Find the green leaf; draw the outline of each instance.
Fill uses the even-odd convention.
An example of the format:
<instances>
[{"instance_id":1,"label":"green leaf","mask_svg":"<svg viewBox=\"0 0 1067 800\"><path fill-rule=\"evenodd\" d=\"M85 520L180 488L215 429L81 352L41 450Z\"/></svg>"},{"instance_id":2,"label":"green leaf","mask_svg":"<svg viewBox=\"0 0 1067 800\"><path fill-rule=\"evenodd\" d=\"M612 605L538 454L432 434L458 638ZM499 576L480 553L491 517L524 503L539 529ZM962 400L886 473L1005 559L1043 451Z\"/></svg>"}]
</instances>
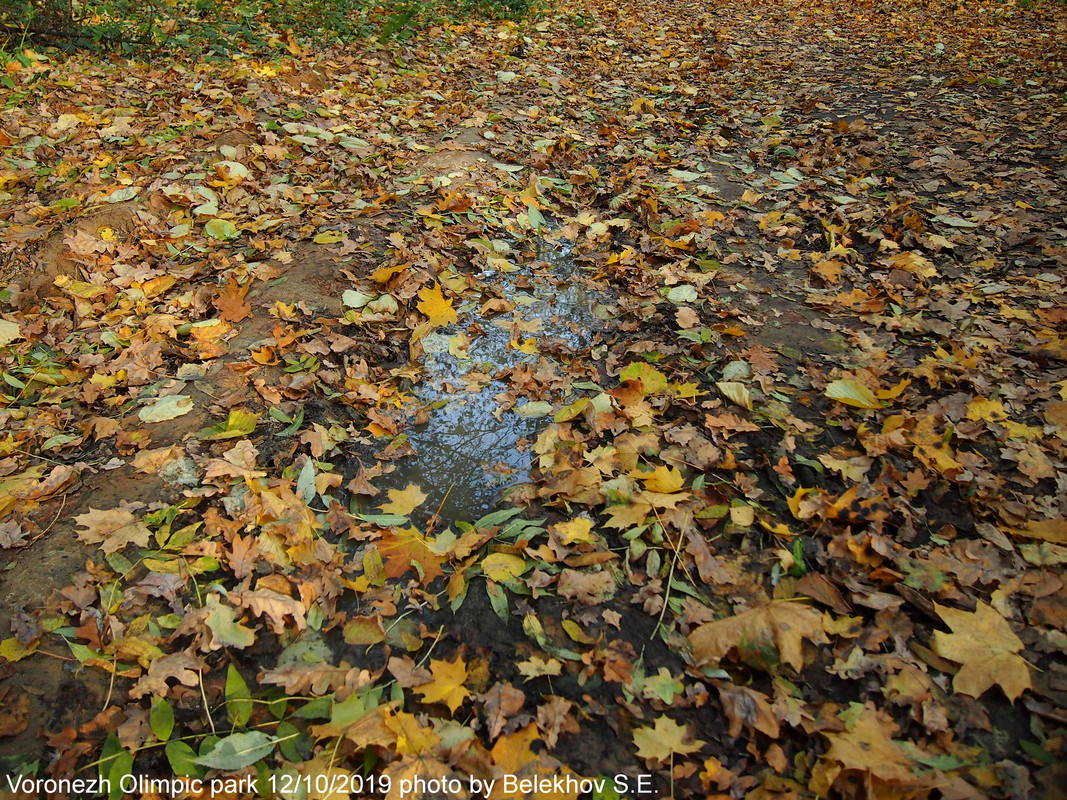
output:
<instances>
[{"instance_id":1,"label":"green leaf","mask_svg":"<svg viewBox=\"0 0 1067 800\"><path fill-rule=\"evenodd\" d=\"M382 527L388 527L404 525L408 523L408 517L396 514L356 514L355 516L361 520Z\"/></svg>"},{"instance_id":2,"label":"green leaf","mask_svg":"<svg viewBox=\"0 0 1067 800\"><path fill-rule=\"evenodd\" d=\"M342 295L342 304L347 307L358 309L363 307L375 299L376 295L367 294L357 290L346 290Z\"/></svg>"},{"instance_id":3,"label":"green leaf","mask_svg":"<svg viewBox=\"0 0 1067 800\"><path fill-rule=\"evenodd\" d=\"M200 777L203 772L196 764L196 752L185 742L180 740L168 741L165 747L165 753L174 775L181 777Z\"/></svg>"},{"instance_id":4,"label":"green leaf","mask_svg":"<svg viewBox=\"0 0 1067 800\"><path fill-rule=\"evenodd\" d=\"M967 220L957 216L945 215L939 215L932 218L933 221L942 223L949 226L962 229L973 229L978 227L977 223Z\"/></svg>"},{"instance_id":5,"label":"green leaf","mask_svg":"<svg viewBox=\"0 0 1067 800\"><path fill-rule=\"evenodd\" d=\"M68 646L77 660L83 664L88 658L103 658L102 654L92 649L85 645L67 640Z\"/></svg>"},{"instance_id":6,"label":"green leaf","mask_svg":"<svg viewBox=\"0 0 1067 800\"><path fill-rule=\"evenodd\" d=\"M248 721L252 713L253 705L249 688L241 674L231 663L228 667L225 689L225 694L227 711L232 723L238 727L244 726Z\"/></svg>"},{"instance_id":7,"label":"green leaf","mask_svg":"<svg viewBox=\"0 0 1067 800\"><path fill-rule=\"evenodd\" d=\"M289 721L282 721L278 727L277 732L280 740L279 751L284 758L291 762L301 762L309 755L302 751L302 746L309 742L310 738ZM310 745L306 744L307 748L310 751Z\"/></svg>"},{"instance_id":8,"label":"green leaf","mask_svg":"<svg viewBox=\"0 0 1067 800\"><path fill-rule=\"evenodd\" d=\"M190 395L171 395L157 400L141 409L138 415L143 422L152 423L167 421L188 413L193 410L194 404Z\"/></svg>"},{"instance_id":9,"label":"green leaf","mask_svg":"<svg viewBox=\"0 0 1067 800\"><path fill-rule=\"evenodd\" d=\"M473 527L477 529L487 529L506 522L521 513L522 508L512 508L510 509L504 509L492 512L482 517L474 523Z\"/></svg>"},{"instance_id":10,"label":"green leaf","mask_svg":"<svg viewBox=\"0 0 1067 800\"><path fill-rule=\"evenodd\" d=\"M671 302L677 304L684 304L696 302L698 295L694 286L687 284L680 284L682 285L673 286L665 291L666 298Z\"/></svg>"},{"instance_id":11,"label":"green leaf","mask_svg":"<svg viewBox=\"0 0 1067 800\"><path fill-rule=\"evenodd\" d=\"M601 776L601 778L593 784L597 786L603 786L602 790L599 788L594 791L592 800L623 800L623 796L619 791L614 780Z\"/></svg>"},{"instance_id":12,"label":"green leaf","mask_svg":"<svg viewBox=\"0 0 1067 800\"><path fill-rule=\"evenodd\" d=\"M847 379L833 381L826 387L825 396L851 406L869 409L877 409L882 406L870 389L854 380Z\"/></svg>"},{"instance_id":13,"label":"green leaf","mask_svg":"<svg viewBox=\"0 0 1067 800\"><path fill-rule=\"evenodd\" d=\"M506 623L509 619L510 614L508 604L506 591L491 580L486 580L486 586L487 592L492 608L502 620Z\"/></svg>"},{"instance_id":14,"label":"green leaf","mask_svg":"<svg viewBox=\"0 0 1067 800\"><path fill-rule=\"evenodd\" d=\"M214 239L223 241L237 238L241 233L232 222L218 218L213 218L206 223L204 227L204 231L207 236Z\"/></svg>"},{"instance_id":15,"label":"green leaf","mask_svg":"<svg viewBox=\"0 0 1067 800\"><path fill-rule=\"evenodd\" d=\"M98 763L98 771L101 778L105 778L109 775L115 761L123 750L116 733L109 733L102 747Z\"/></svg>"},{"instance_id":16,"label":"green leaf","mask_svg":"<svg viewBox=\"0 0 1067 800\"><path fill-rule=\"evenodd\" d=\"M343 729L350 726L374 707L373 701L369 708L365 702L362 694L353 692L345 701L338 702L334 701L331 708L330 721L331 725Z\"/></svg>"},{"instance_id":17,"label":"green leaf","mask_svg":"<svg viewBox=\"0 0 1067 800\"><path fill-rule=\"evenodd\" d=\"M173 731L175 719L173 710L164 697L157 695L153 696L149 719L152 732L160 742L167 741Z\"/></svg>"},{"instance_id":18,"label":"green leaf","mask_svg":"<svg viewBox=\"0 0 1067 800\"><path fill-rule=\"evenodd\" d=\"M208 598L207 604L210 609L205 622L216 638L224 644L239 648L247 647L255 643L255 634L253 630L238 623L235 618L236 614L234 608L221 603L213 593Z\"/></svg>"},{"instance_id":19,"label":"green leaf","mask_svg":"<svg viewBox=\"0 0 1067 800\"><path fill-rule=\"evenodd\" d=\"M103 201L110 203L126 202L136 197L140 190L135 187L124 187L113 192L106 197Z\"/></svg>"},{"instance_id":20,"label":"green leaf","mask_svg":"<svg viewBox=\"0 0 1067 800\"><path fill-rule=\"evenodd\" d=\"M325 244L327 245L341 242L346 237L343 233L336 231L325 231L318 234L313 238L313 242L317 244Z\"/></svg>"},{"instance_id":21,"label":"green leaf","mask_svg":"<svg viewBox=\"0 0 1067 800\"><path fill-rule=\"evenodd\" d=\"M110 786L109 800L120 800L126 794L121 787L123 778L132 774L134 759L134 754L123 749L114 759L108 774Z\"/></svg>"},{"instance_id":22,"label":"green leaf","mask_svg":"<svg viewBox=\"0 0 1067 800\"><path fill-rule=\"evenodd\" d=\"M301 406L285 429L278 432L277 437L287 437L292 435L298 431L303 423L305 411L303 406Z\"/></svg>"},{"instance_id":23,"label":"green leaf","mask_svg":"<svg viewBox=\"0 0 1067 800\"><path fill-rule=\"evenodd\" d=\"M262 731L252 731L232 734L218 741L210 752L196 758L194 763L216 769L231 771L242 769L269 755L274 747L275 739Z\"/></svg>"},{"instance_id":24,"label":"green leaf","mask_svg":"<svg viewBox=\"0 0 1067 800\"><path fill-rule=\"evenodd\" d=\"M299 473L296 487L296 495L301 498L306 505L310 505L314 499L316 492L315 478L316 474L314 459L308 458L305 462Z\"/></svg>"},{"instance_id":25,"label":"green leaf","mask_svg":"<svg viewBox=\"0 0 1067 800\"><path fill-rule=\"evenodd\" d=\"M536 207L528 205L527 208L527 214L531 227L538 231L542 230L546 226L546 221L544 217Z\"/></svg>"},{"instance_id":26,"label":"green leaf","mask_svg":"<svg viewBox=\"0 0 1067 800\"><path fill-rule=\"evenodd\" d=\"M251 434L255 427L260 415L253 413L236 409L231 411L226 421L202 430L198 433L199 438L209 441L235 438Z\"/></svg>"}]
</instances>

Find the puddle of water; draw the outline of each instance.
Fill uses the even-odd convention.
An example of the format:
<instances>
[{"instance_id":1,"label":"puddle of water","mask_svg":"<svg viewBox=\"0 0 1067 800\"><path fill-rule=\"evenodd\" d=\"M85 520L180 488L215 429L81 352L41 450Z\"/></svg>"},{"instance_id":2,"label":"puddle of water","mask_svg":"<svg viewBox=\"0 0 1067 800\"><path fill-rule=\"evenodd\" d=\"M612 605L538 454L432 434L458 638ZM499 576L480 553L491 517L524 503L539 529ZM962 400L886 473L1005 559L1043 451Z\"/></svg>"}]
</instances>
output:
<instances>
[{"instance_id":1,"label":"puddle of water","mask_svg":"<svg viewBox=\"0 0 1067 800\"><path fill-rule=\"evenodd\" d=\"M413 390L421 402L431 407L428 423L405 430L414 453L395 462L395 471L374 481L382 490L416 484L429 496L414 516L421 520L437 512L443 519L474 521L499 503L503 490L528 480L530 453L518 449L523 439L531 443L547 419L524 416L513 410L502 411L496 396L510 389L507 383L490 377L500 370L528 364L536 368L542 355L522 352L513 345L533 338L539 350L566 355L587 353L596 332L606 327L593 308L609 299L579 283L578 268L565 244L542 240L534 260L507 272L487 272L480 277L514 307L514 311L483 318L477 313L482 301L462 307L468 311L459 324L438 329L423 339L425 379ZM514 336L512 323L517 323L522 332ZM565 374L565 365L558 361L560 375Z\"/></svg>"}]
</instances>

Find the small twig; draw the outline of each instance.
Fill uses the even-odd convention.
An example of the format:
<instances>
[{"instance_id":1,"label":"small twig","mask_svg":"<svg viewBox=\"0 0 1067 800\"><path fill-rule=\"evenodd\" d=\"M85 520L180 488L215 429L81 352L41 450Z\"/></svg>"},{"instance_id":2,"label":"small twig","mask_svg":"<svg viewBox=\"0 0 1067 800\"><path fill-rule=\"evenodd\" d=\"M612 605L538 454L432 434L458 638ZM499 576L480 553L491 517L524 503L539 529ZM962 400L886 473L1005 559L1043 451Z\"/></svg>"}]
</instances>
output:
<instances>
[{"instance_id":1,"label":"small twig","mask_svg":"<svg viewBox=\"0 0 1067 800\"><path fill-rule=\"evenodd\" d=\"M439 629L428 651L416 664L416 668L421 667L429 657L442 636L444 625L442 625Z\"/></svg>"},{"instance_id":2,"label":"small twig","mask_svg":"<svg viewBox=\"0 0 1067 800\"><path fill-rule=\"evenodd\" d=\"M202 667L198 671L200 689L205 710L212 734L216 733L215 725L213 721L205 691L203 682Z\"/></svg>"},{"instance_id":3,"label":"small twig","mask_svg":"<svg viewBox=\"0 0 1067 800\"><path fill-rule=\"evenodd\" d=\"M108 692L101 709L101 712L105 711L108 707L113 693L115 678L115 673L117 669L117 653L114 658L110 675L109 687Z\"/></svg>"},{"instance_id":4,"label":"small twig","mask_svg":"<svg viewBox=\"0 0 1067 800\"><path fill-rule=\"evenodd\" d=\"M64 656L47 651L41 650L37 650L33 651L33 654L39 654L47 656L55 659L64 661L73 662L77 661L77 659L70 657Z\"/></svg>"},{"instance_id":5,"label":"small twig","mask_svg":"<svg viewBox=\"0 0 1067 800\"><path fill-rule=\"evenodd\" d=\"M53 520L48 526L29 541L26 545L31 545L49 533L56 524L65 507L68 495L64 494L62 497L62 502L59 510Z\"/></svg>"},{"instance_id":6,"label":"small twig","mask_svg":"<svg viewBox=\"0 0 1067 800\"><path fill-rule=\"evenodd\" d=\"M664 594L663 603L656 625L650 634L649 639L651 640L660 629L666 612L668 607L672 580L680 553L679 549L675 548L674 558L672 559Z\"/></svg>"},{"instance_id":7,"label":"small twig","mask_svg":"<svg viewBox=\"0 0 1067 800\"><path fill-rule=\"evenodd\" d=\"M437 524L440 520L440 513L450 493L454 487L456 481L455 478L449 487L441 501L436 512L432 515L427 524L427 534L431 533L436 528Z\"/></svg>"},{"instance_id":8,"label":"small twig","mask_svg":"<svg viewBox=\"0 0 1067 800\"><path fill-rule=\"evenodd\" d=\"M32 458L36 458L47 462L61 466L66 466L63 462L52 459L18 448L11 448L12 451L21 453Z\"/></svg>"}]
</instances>

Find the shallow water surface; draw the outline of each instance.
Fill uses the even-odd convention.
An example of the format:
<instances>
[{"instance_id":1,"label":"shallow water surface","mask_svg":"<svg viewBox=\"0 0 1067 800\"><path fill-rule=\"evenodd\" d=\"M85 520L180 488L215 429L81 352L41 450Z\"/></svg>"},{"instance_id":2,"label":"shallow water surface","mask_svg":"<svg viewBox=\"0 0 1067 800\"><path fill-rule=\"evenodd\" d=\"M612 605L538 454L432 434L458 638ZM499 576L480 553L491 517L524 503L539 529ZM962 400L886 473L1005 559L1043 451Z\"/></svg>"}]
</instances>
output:
<instances>
[{"instance_id":1,"label":"shallow water surface","mask_svg":"<svg viewBox=\"0 0 1067 800\"><path fill-rule=\"evenodd\" d=\"M493 378L500 370L523 365L537 366L542 357L562 366L564 358L587 356L596 332L605 326L594 310L605 316L602 304L607 298L585 287L568 246L544 240L536 259L516 267L512 272L486 272L481 278L515 307L513 311L485 318L478 314L479 303L471 304L467 314L460 314L460 323L441 328L422 339L425 379L412 390L422 403L430 406L428 423L410 426L405 432L415 453L397 461L393 472L374 481L382 489L419 485L428 496L415 517L438 513L444 519L473 521L498 504L503 490L528 480L530 454L519 449L526 442L531 443L546 422L546 416L526 416L514 410L502 411L497 396L509 390L507 382ZM526 353L514 346L533 340L541 353ZM516 322L522 331L515 336Z\"/></svg>"}]
</instances>

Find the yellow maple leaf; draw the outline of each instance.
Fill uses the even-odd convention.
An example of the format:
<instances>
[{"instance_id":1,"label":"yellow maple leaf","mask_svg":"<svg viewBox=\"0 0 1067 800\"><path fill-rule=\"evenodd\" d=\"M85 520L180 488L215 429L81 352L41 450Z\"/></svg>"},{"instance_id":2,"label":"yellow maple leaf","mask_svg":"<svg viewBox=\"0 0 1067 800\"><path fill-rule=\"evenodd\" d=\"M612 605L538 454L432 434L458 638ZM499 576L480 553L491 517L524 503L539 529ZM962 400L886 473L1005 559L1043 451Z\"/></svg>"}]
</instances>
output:
<instances>
[{"instance_id":1,"label":"yellow maple leaf","mask_svg":"<svg viewBox=\"0 0 1067 800\"><path fill-rule=\"evenodd\" d=\"M964 471L963 465L955 459L953 450L944 440L943 434L937 430L935 417L928 414L919 418L915 427L910 436L914 446L913 455L929 468L948 477L953 477Z\"/></svg>"},{"instance_id":2,"label":"yellow maple leaf","mask_svg":"<svg viewBox=\"0 0 1067 800\"><path fill-rule=\"evenodd\" d=\"M419 290L418 295L421 299L416 307L427 316L432 326L438 326L457 322L458 317L452 306L452 301L444 297L440 285L435 283L433 287L425 287Z\"/></svg>"},{"instance_id":3,"label":"yellow maple leaf","mask_svg":"<svg viewBox=\"0 0 1067 800\"><path fill-rule=\"evenodd\" d=\"M967 418L971 420L981 420L1000 423L1007 419L1007 413L1002 402L996 400L981 398L976 398L967 404Z\"/></svg>"},{"instance_id":4,"label":"yellow maple leaf","mask_svg":"<svg viewBox=\"0 0 1067 800\"><path fill-rule=\"evenodd\" d=\"M407 516L427 499L428 495L422 491L420 486L412 483L407 485L403 490L395 489L389 489L387 493L389 500L380 506L379 510L384 513L397 514L401 516Z\"/></svg>"},{"instance_id":5,"label":"yellow maple leaf","mask_svg":"<svg viewBox=\"0 0 1067 800\"><path fill-rule=\"evenodd\" d=\"M444 702L453 714L471 693L462 685L468 676L467 666L461 657L452 662L431 660L430 668L433 679L428 683L415 688L415 692L423 696L423 702L427 703Z\"/></svg>"},{"instance_id":6,"label":"yellow maple leaf","mask_svg":"<svg viewBox=\"0 0 1067 800\"><path fill-rule=\"evenodd\" d=\"M979 602L974 613L933 604L937 613L952 629L954 633L934 632L933 649L939 656L963 664L953 680L953 688L957 693L978 697L994 685L1000 685L1009 700L1014 701L1025 690L1031 688L1031 680L1026 661L1018 654L1023 648L1023 644L1000 614L989 605Z\"/></svg>"},{"instance_id":7,"label":"yellow maple leaf","mask_svg":"<svg viewBox=\"0 0 1067 800\"><path fill-rule=\"evenodd\" d=\"M662 493L672 493L681 491L684 481L684 476L677 467L668 467L662 464L657 466L652 472L643 472L639 470L632 471L629 475L643 481L647 490L651 492Z\"/></svg>"},{"instance_id":8,"label":"yellow maple leaf","mask_svg":"<svg viewBox=\"0 0 1067 800\"><path fill-rule=\"evenodd\" d=\"M520 342L518 339L511 339L508 345L509 349L513 349L526 354L535 354L539 353L536 339L530 337Z\"/></svg>"},{"instance_id":9,"label":"yellow maple leaf","mask_svg":"<svg viewBox=\"0 0 1067 800\"><path fill-rule=\"evenodd\" d=\"M546 661L537 656L531 656L530 660L516 664L519 670L524 677L526 682L541 675L555 676L561 675L562 670L562 663L554 658L550 658Z\"/></svg>"},{"instance_id":10,"label":"yellow maple leaf","mask_svg":"<svg viewBox=\"0 0 1067 800\"><path fill-rule=\"evenodd\" d=\"M638 746L637 755L646 760L664 762L670 760L672 753L684 755L699 751L707 743L698 739L692 739L687 742L687 726L680 725L665 715L656 719L654 727L641 727L634 730L634 743Z\"/></svg>"},{"instance_id":11,"label":"yellow maple leaf","mask_svg":"<svg viewBox=\"0 0 1067 800\"><path fill-rule=\"evenodd\" d=\"M441 738L435 733L433 729L423 724L414 715L399 710L393 717L384 720L385 726L397 733L397 752L402 755L407 754L415 755L428 753L441 742Z\"/></svg>"},{"instance_id":12,"label":"yellow maple leaf","mask_svg":"<svg viewBox=\"0 0 1067 800\"><path fill-rule=\"evenodd\" d=\"M592 520L584 517L577 517L570 520L560 522L550 526L550 530L558 534L563 544L568 545L576 543L589 543L593 541L591 533L594 524Z\"/></svg>"}]
</instances>

